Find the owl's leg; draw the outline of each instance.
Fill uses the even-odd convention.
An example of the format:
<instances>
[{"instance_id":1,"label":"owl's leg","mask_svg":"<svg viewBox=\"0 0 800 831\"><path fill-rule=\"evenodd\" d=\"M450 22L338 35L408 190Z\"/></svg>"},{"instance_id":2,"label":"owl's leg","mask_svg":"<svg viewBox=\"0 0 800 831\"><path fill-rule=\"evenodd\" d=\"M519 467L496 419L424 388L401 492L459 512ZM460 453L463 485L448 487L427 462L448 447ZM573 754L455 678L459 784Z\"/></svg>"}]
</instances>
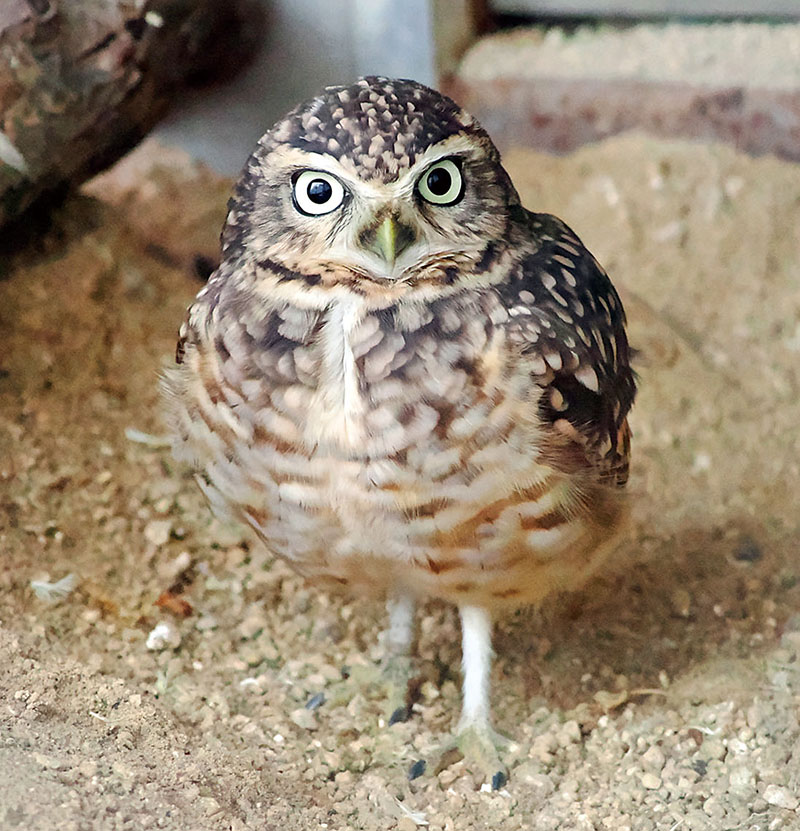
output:
<instances>
[{"instance_id":1,"label":"owl's leg","mask_svg":"<svg viewBox=\"0 0 800 831\"><path fill-rule=\"evenodd\" d=\"M410 710L408 697L409 681L412 675L411 650L413 640L415 603L413 597L405 594L396 594L387 599L388 626L380 637L386 652L379 666L354 667L348 682L333 694L334 703L343 703L357 690L372 698L382 699L384 715L390 725L409 718Z\"/></svg>"},{"instance_id":2,"label":"owl's leg","mask_svg":"<svg viewBox=\"0 0 800 831\"><path fill-rule=\"evenodd\" d=\"M411 645L413 640L415 603L413 598L404 594L389 596L386 604L389 620L389 624L384 635L385 643L389 652L395 655L408 655L411 650Z\"/></svg>"},{"instance_id":3,"label":"owl's leg","mask_svg":"<svg viewBox=\"0 0 800 831\"><path fill-rule=\"evenodd\" d=\"M489 691L492 648L491 644L492 624L490 614L484 609L473 606L463 606L459 608L462 626L462 647L463 693L462 710L457 729L456 745L464 756L468 765L473 764L490 779L493 788L497 789L503 786L508 776L498 751L509 742L493 730L490 721L490 708Z\"/></svg>"},{"instance_id":4,"label":"owl's leg","mask_svg":"<svg viewBox=\"0 0 800 831\"><path fill-rule=\"evenodd\" d=\"M386 604L389 622L383 636L386 653L382 663L382 684L387 697L385 711L390 725L400 721L406 721L410 715L408 696L408 682L412 675L411 650L414 634L414 624L415 600L410 596L403 593L389 597Z\"/></svg>"}]
</instances>

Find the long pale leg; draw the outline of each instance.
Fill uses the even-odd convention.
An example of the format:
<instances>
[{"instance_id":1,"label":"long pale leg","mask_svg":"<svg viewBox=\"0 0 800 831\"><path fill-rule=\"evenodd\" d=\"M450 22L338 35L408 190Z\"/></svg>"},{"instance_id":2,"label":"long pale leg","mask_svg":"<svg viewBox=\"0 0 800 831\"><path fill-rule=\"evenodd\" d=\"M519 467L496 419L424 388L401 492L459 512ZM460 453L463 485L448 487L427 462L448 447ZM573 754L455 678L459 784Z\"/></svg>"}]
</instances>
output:
<instances>
[{"instance_id":1,"label":"long pale leg","mask_svg":"<svg viewBox=\"0 0 800 831\"><path fill-rule=\"evenodd\" d=\"M383 661L382 673L387 699L387 713L389 725L409 719L410 713L408 698L408 682L411 675L411 660L410 655L414 634L414 623L415 601L411 596L402 594L389 597L386 604L389 620L388 626L384 634L384 642L387 653Z\"/></svg>"},{"instance_id":2,"label":"long pale leg","mask_svg":"<svg viewBox=\"0 0 800 831\"><path fill-rule=\"evenodd\" d=\"M462 606L460 610L462 629L462 652L463 690L462 711L458 728L459 733L470 726L481 727L489 727L490 719L489 690L492 648L491 644L492 624L490 616L486 610L472 606Z\"/></svg>"},{"instance_id":3,"label":"long pale leg","mask_svg":"<svg viewBox=\"0 0 800 831\"><path fill-rule=\"evenodd\" d=\"M394 655L406 655L410 653L414 630L414 620L415 602L413 598L407 595L399 595L388 598L386 605L389 619L389 623L384 635L387 652Z\"/></svg>"},{"instance_id":4,"label":"long pale leg","mask_svg":"<svg viewBox=\"0 0 800 831\"><path fill-rule=\"evenodd\" d=\"M462 711L457 730L457 746L469 764L475 765L490 779L493 788L498 789L504 785L507 779L507 773L497 750L508 742L492 729L490 721L490 702L489 695L492 648L491 644L492 622L489 613L484 609L472 606L461 606L460 611L462 627L463 696Z\"/></svg>"},{"instance_id":5,"label":"long pale leg","mask_svg":"<svg viewBox=\"0 0 800 831\"><path fill-rule=\"evenodd\" d=\"M389 724L407 720L409 715L408 691L412 668L410 654L414 636L414 621L415 601L410 595L399 594L390 597L387 601L388 625L380 637L385 653L380 666L366 666L354 667L348 680L331 693L331 701L336 704L345 704L357 691L370 698L384 700L384 717Z\"/></svg>"}]
</instances>

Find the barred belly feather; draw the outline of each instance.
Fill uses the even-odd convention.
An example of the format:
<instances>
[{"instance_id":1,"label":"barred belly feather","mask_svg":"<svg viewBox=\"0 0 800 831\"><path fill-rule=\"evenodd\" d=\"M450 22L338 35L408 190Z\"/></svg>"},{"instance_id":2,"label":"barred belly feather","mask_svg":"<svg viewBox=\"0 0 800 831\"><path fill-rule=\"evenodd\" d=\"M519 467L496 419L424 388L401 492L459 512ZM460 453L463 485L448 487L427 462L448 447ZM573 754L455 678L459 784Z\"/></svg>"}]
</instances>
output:
<instances>
[{"instance_id":1,"label":"barred belly feather","mask_svg":"<svg viewBox=\"0 0 800 831\"><path fill-rule=\"evenodd\" d=\"M219 309L210 309L196 332L225 332L226 350L202 338L187 350L184 362L168 379L179 456L199 461L199 480L212 505L228 510L252 527L271 549L313 581L378 595L399 591L492 607L536 603L552 591L585 579L599 563L622 506L615 493L597 484L586 484L541 461L542 427L536 415L542 388L531 384L530 367L509 351L496 295L490 291L450 301L434 316L398 307L393 315L371 313L356 299L332 303L325 312L311 316L292 306L270 312L271 320L250 329L283 333L271 346L269 373L265 371L266 349L250 375L233 355L255 348L247 326L227 319ZM433 320L447 319L447 332Z\"/></svg>"}]
</instances>

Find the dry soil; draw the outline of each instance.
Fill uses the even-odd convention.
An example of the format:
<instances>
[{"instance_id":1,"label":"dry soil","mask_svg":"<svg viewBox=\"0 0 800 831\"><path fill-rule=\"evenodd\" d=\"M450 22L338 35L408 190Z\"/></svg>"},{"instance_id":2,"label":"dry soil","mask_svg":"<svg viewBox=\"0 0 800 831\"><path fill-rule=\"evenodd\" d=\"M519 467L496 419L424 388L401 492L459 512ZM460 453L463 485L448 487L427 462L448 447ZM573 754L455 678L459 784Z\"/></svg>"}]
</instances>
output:
<instances>
[{"instance_id":1,"label":"dry soil","mask_svg":"<svg viewBox=\"0 0 800 831\"><path fill-rule=\"evenodd\" d=\"M633 524L608 569L578 594L554 598L539 612L522 611L498 624L492 700L498 728L513 738L508 786L491 793L460 763L407 780L413 762L430 757L458 714L459 652L457 619L452 609L433 604L422 610L419 641L419 699L409 723L385 726L381 702L359 692L340 704L330 703L344 670L380 659L381 608L320 595L260 549L244 531L214 523L190 477L174 465L165 446L155 380L170 359L183 310L201 283L190 267L196 253L213 257L230 184L151 144L65 204L5 269L0 286L0 829L403 829L661 829L672 831L798 828L800 785L800 573L797 499L800 475L800 168L770 158L750 159L726 147L667 143L628 135L560 159L519 151L506 160L528 206L564 216L605 264L626 301L641 388L634 414ZM71 573L77 585L61 597L52 585Z\"/></svg>"}]
</instances>

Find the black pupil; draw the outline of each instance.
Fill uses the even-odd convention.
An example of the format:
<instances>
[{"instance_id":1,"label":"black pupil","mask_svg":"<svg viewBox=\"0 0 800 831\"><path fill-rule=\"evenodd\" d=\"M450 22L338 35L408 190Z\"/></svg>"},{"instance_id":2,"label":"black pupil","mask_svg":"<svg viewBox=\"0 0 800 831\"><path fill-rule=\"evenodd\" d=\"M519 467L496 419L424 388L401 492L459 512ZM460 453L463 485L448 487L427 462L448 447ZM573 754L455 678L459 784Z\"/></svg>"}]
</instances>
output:
<instances>
[{"instance_id":1,"label":"black pupil","mask_svg":"<svg viewBox=\"0 0 800 831\"><path fill-rule=\"evenodd\" d=\"M433 170L428 174L427 183L429 190L434 194L438 196L444 196L450 189L452 185L452 179L450 173L441 167Z\"/></svg>"},{"instance_id":2,"label":"black pupil","mask_svg":"<svg viewBox=\"0 0 800 831\"><path fill-rule=\"evenodd\" d=\"M320 179L314 179L308 186L307 193L310 200L315 203L321 205L329 201L332 196L332 190L331 185L327 181Z\"/></svg>"}]
</instances>

